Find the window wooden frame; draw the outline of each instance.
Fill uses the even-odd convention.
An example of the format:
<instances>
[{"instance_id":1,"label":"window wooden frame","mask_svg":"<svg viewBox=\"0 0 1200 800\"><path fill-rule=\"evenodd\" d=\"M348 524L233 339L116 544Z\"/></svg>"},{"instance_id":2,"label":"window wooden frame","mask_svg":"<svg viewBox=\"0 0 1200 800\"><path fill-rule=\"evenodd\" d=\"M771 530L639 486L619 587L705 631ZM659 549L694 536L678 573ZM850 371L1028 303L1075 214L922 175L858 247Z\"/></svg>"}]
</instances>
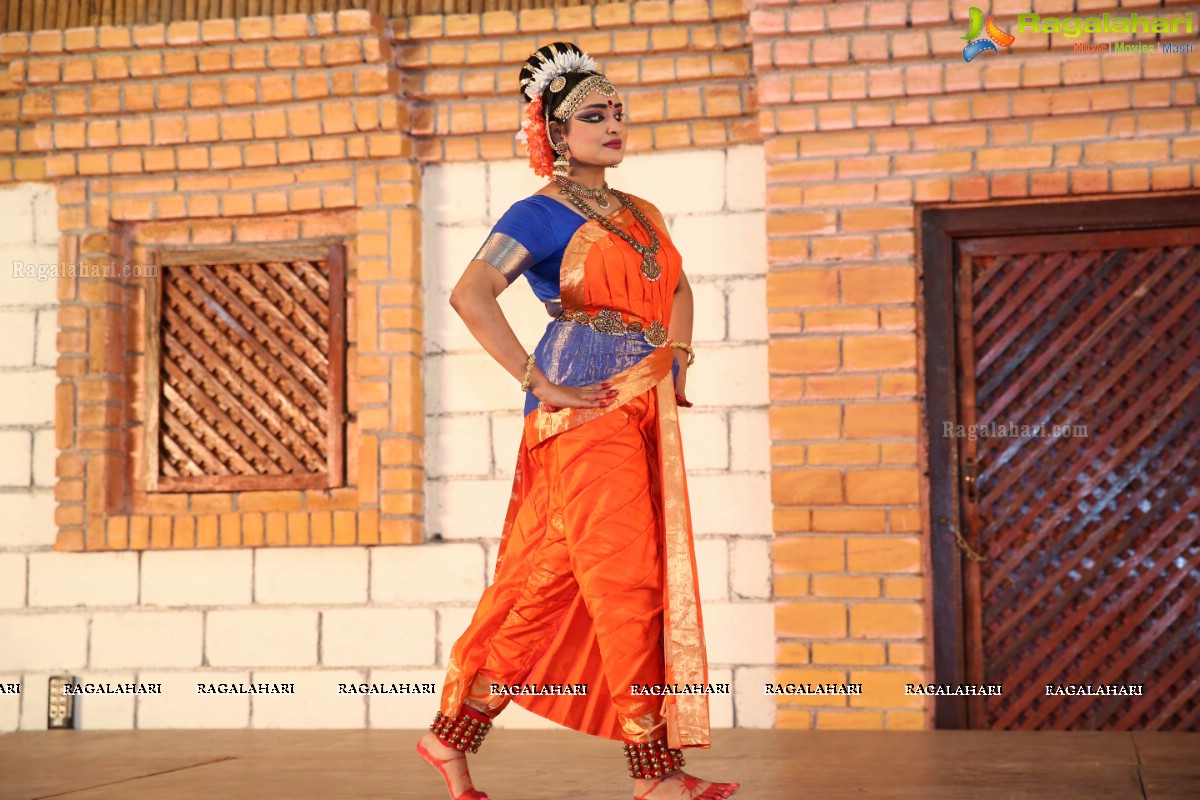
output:
<instances>
[{"instance_id":1,"label":"window wooden frame","mask_svg":"<svg viewBox=\"0 0 1200 800\"><path fill-rule=\"evenodd\" d=\"M145 492L223 492L338 488L345 485L346 367L346 343L345 248L340 242L308 244L270 244L200 248L184 247L154 249L152 256L157 268L146 284L145 323L145 392L143 448ZM324 472L275 475L232 475L162 476L159 458L162 384L162 278L164 271L176 267L208 265L250 264L294 261L326 261L329 281L328 361L327 452Z\"/></svg>"}]
</instances>

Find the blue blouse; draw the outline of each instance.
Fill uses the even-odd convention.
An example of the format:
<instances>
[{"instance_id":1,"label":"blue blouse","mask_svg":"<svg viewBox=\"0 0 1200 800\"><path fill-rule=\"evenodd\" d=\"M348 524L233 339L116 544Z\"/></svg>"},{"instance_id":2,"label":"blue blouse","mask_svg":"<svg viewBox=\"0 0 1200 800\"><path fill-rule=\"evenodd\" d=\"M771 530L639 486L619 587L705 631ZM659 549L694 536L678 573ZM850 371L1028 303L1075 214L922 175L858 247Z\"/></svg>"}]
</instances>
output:
<instances>
[{"instance_id":1,"label":"blue blouse","mask_svg":"<svg viewBox=\"0 0 1200 800\"><path fill-rule=\"evenodd\" d=\"M507 258L506 263L492 264L504 273L510 284L520 275L524 274L537 298L545 303L559 300L560 270L565 250L574 234L587 220L580 214L568 208L562 203L544 195L535 194L512 204L493 227L487 241L494 243L499 239L494 234L502 234L514 240L522 246L528 255Z\"/></svg>"}]
</instances>

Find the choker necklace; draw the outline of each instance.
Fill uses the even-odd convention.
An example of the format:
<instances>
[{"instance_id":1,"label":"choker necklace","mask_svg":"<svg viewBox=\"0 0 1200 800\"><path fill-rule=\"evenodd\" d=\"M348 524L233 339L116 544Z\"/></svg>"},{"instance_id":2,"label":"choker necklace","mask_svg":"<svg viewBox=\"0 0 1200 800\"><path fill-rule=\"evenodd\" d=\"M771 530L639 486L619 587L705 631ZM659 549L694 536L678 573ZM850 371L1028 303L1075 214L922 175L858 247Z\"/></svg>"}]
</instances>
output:
<instances>
[{"instance_id":1,"label":"choker necklace","mask_svg":"<svg viewBox=\"0 0 1200 800\"><path fill-rule=\"evenodd\" d=\"M610 205L607 195L610 188L605 180L601 188L595 189L585 187L578 183L562 176L556 176L556 179L565 194L568 191L596 200L601 209L609 209Z\"/></svg>"},{"instance_id":2,"label":"choker necklace","mask_svg":"<svg viewBox=\"0 0 1200 800\"><path fill-rule=\"evenodd\" d=\"M656 232L642 213L622 192L614 189L609 190L638 220L648 233L652 243L648 246L639 242L623 230L614 225L604 216L598 213L564 185L560 193L567 195L568 199L587 217L596 220L608 230L617 234L642 256L641 270L648 280L655 281L661 276L661 269L656 260L656 254L661 246ZM564 180L560 176L556 178L562 186Z\"/></svg>"}]
</instances>

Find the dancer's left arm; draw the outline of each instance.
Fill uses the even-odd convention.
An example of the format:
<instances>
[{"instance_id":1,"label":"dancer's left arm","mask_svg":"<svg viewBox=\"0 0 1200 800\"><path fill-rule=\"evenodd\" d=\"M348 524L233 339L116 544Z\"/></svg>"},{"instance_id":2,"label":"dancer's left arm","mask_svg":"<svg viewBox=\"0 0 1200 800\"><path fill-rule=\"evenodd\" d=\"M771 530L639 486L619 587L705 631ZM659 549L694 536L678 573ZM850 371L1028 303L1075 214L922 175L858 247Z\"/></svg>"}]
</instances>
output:
<instances>
[{"instance_id":1,"label":"dancer's left arm","mask_svg":"<svg viewBox=\"0 0 1200 800\"><path fill-rule=\"evenodd\" d=\"M674 294L668 333L669 340L691 343L694 307L692 291L685 274L681 271L679 281ZM673 347L674 357L679 366L675 384L676 394L686 397L685 391L688 355L686 351Z\"/></svg>"}]
</instances>

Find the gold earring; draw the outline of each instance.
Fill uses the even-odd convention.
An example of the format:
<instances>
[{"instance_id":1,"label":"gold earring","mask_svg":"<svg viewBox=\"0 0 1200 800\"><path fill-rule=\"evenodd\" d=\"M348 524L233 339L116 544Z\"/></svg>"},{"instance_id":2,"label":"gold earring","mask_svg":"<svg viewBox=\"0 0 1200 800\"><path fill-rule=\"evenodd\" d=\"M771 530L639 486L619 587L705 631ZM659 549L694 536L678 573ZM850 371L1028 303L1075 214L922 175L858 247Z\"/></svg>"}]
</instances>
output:
<instances>
[{"instance_id":1,"label":"gold earring","mask_svg":"<svg viewBox=\"0 0 1200 800\"><path fill-rule=\"evenodd\" d=\"M554 149L558 156L554 163L554 175L557 176L567 177L570 164L569 159L569 147L565 141L554 145Z\"/></svg>"}]
</instances>

